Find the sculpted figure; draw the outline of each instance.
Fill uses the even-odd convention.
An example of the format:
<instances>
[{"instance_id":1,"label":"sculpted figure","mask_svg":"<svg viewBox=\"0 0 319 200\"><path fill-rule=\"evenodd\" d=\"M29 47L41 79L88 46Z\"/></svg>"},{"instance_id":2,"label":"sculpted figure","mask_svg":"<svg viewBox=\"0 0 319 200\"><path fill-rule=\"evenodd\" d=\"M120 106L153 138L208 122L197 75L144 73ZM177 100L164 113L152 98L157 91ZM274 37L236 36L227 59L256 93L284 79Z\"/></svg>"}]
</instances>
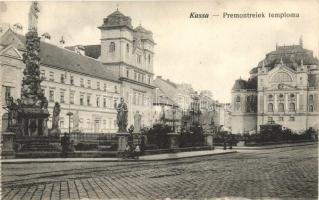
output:
<instances>
[{"instance_id":1,"label":"sculpted figure","mask_svg":"<svg viewBox=\"0 0 319 200\"><path fill-rule=\"evenodd\" d=\"M31 5L29 13L29 27L28 27L30 31L37 31L38 18L38 14L40 11L39 7L38 6L38 2L32 2Z\"/></svg>"},{"instance_id":2,"label":"sculpted figure","mask_svg":"<svg viewBox=\"0 0 319 200\"><path fill-rule=\"evenodd\" d=\"M61 109L60 111L60 106L58 102L56 102L54 107L53 110L52 126L53 131L54 129L58 129L59 127L59 117L60 113Z\"/></svg>"},{"instance_id":3,"label":"sculpted figure","mask_svg":"<svg viewBox=\"0 0 319 200\"><path fill-rule=\"evenodd\" d=\"M126 132L127 126L127 122L128 124L127 119L128 111L127 104L125 102L123 98L121 98L121 102L120 103L117 107L117 117L118 131L121 132Z\"/></svg>"}]
</instances>

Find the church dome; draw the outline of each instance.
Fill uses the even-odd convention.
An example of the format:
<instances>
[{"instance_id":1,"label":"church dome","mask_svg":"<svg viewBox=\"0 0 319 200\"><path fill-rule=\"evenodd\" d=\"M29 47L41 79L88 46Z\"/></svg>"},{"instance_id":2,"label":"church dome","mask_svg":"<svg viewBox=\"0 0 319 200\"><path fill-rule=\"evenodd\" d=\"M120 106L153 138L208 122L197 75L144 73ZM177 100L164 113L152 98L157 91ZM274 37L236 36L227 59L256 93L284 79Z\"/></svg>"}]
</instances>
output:
<instances>
[{"instance_id":1,"label":"church dome","mask_svg":"<svg viewBox=\"0 0 319 200\"><path fill-rule=\"evenodd\" d=\"M153 33L150 31L146 29L140 25L134 29L135 33L135 35L139 38L143 39L147 39L153 42Z\"/></svg>"},{"instance_id":2,"label":"church dome","mask_svg":"<svg viewBox=\"0 0 319 200\"><path fill-rule=\"evenodd\" d=\"M301 64L302 61L304 65L318 65L318 60L317 58L313 56L313 51L308 50L303 48L302 45L292 45L288 46L277 46L275 51L272 51L265 55L267 57L258 63L258 67L262 67L264 66L271 69L275 67L278 64L282 63L294 70L296 70L297 66Z\"/></svg>"},{"instance_id":3,"label":"church dome","mask_svg":"<svg viewBox=\"0 0 319 200\"><path fill-rule=\"evenodd\" d=\"M240 78L241 79L238 79L236 80L232 89L234 90L247 89L247 81L244 80Z\"/></svg>"},{"instance_id":4,"label":"church dome","mask_svg":"<svg viewBox=\"0 0 319 200\"><path fill-rule=\"evenodd\" d=\"M131 18L127 16L126 16L119 11L117 10L111 14L106 18L104 18L103 25L98 28L102 29L106 28L106 29L110 28L123 27L123 26L129 28L129 29L133 29L131 22Z\"/></svg>"}]
</instances>

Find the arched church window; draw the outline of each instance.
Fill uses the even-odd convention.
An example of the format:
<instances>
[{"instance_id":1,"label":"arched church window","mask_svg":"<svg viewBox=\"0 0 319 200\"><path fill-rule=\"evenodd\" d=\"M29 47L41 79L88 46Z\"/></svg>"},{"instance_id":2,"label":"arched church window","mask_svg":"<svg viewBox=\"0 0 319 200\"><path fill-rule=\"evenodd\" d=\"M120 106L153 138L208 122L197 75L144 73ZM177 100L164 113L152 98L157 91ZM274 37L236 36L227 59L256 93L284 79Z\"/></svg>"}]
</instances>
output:
<instances>
[{"instance_id":1,"label":"arched church window","mask_svg":"<svg viewBox=\"0 0 319 200\"><path fill-rule=\"evenodd\" d=\"M309 102L313 102L314 98L315 97L311 94L310 96L309 94Z\"/></svg>"},{"instance_id":2,"label":"arched church window","mask_svg":"<svg viewBox=\"0 0 319 200\"><path fill-rule=\"evenodd\" d=\"M237 96L236 98L236 102L240 102L240 96Z\"/></svg>"},{"instance_id":3,"label":"arched church window","mask_svg":"<svg viewBox=\"0 0 319 200\"><path fill-rule=\"evenodd\" d=\"M274 104L270 103L268 105L268 112L273 112L273 105Z\"/></svg>"},{"instance_id":4,"label":"arched church window","mask_svg":"<svg viewBox=\"0 0 319 200\"><path fill-rule=\"evenodd\" d=\"M309 112L313 112L314 110L314 109L313 105L310 105L309 108Z\"/></svg>"},{"instance_id":5,"label":"arched church window","mask_svg":"<svg viewBox=\"0 0 319 200\"><path fill-rule=\"evenodd\" d=\"M271 82L277 83L288 82L292 82L292 79L288 73L284 72L279 72L273 76L271 80Z\"/></svg>"},{"instance_id":6,"label":"arched church window","mask_svg":"<svg viewBox=\"0 0 319 200\"><path fill-rule=\"evenodd\" d=\"M284 106L284 104L283 103L279 103L278 108L279 113L280 112L284 112L285 111Z\"/></svg>"},{"instance_id":7,"label":"arched church window","mask_svg":"<svg viewBox=\"0 0 319 200\"><path fill-rule=\"evenodd\" d=\"M294 112L295 110L295 103L290 103L289 106L289 111Z\"/></svg>"},{"instance_id":8,"label":"arched church window","mask_svg":"<svg viewBox=\"0 0 319 200\"><path fill-rule=\"evenodd\" d=\"M115 43L113 42L111 42L109 48L109 52L115 52Z\"/></svg>"}]
</instances>

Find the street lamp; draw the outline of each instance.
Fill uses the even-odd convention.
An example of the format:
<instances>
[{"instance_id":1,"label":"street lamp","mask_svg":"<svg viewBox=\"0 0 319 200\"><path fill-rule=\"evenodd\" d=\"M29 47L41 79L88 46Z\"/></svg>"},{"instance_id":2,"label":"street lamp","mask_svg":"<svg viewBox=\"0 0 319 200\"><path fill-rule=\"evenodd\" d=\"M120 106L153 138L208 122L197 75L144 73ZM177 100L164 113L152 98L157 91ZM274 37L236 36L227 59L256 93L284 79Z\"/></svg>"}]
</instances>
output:
<instances>
[{"instance_id":1,"label":"street lamp","mask_svg":"<svg viewBox=\"0 0 319 200\"><path fill-rule=\"evenodd\" d=\"M175 117L176 111L174 103L173 106L173 110L172 108L173 116L173 132L175 132Z\"/></svg>"},{"instance_id":2,"label":"street lamp","mask_svg":"<svg viewBox=\"0 0 319 200\"><path fill-rule=\"evenodd\" d=\"M70 119L73 114L73 113L69 111L67 114L69 118L69 136L70 134L70 127L71 129L70 124Z\"/></svg>"}]
</instances>

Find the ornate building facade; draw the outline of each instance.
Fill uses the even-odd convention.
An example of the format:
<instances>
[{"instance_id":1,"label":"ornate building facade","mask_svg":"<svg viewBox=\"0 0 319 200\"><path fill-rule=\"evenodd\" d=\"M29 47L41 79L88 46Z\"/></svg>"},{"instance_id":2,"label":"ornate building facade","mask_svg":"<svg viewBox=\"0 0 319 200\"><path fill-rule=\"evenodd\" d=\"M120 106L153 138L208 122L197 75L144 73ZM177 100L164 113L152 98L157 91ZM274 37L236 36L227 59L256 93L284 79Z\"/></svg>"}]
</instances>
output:
<instances>
[{"instance_id":1,"label":"ornate building facade","mask_svg":"<svg viewBox=\"0 0 319 200\"><path fill-rule=\"evenodd\" d=\"M119 101L121 84L117 77L104 69L103 65L98 61L78 54L63 48L44 42L40 42L40 55L41 61L40 74L43 80L41 86L49 102L48 108L52 116L53 105L57 101L61 106L60 122L59 124L61 131L68 131L69 119L66 112L72 112L73 116L70 119L71 130L80 130L83 132L93 132L97 133L104 132L116 132L117 128L116 123L116 111L113 106ZM7 97L12 96L15 100L21 97L21 83L25 66L22 60L22 56L25 51L25 37L16 33L9 29L0 39L1 77L1 105L5 107ZM3 108L2 113L2 120L6 122L6 112ZM2 123L2 131L6 128L6 123ZM49 128L51 128L51 116L48 123Z\"/></svg>"},{"instance_id":2,"label":"ornate building facade","mask_svg":"<svg viewBox=\"0 0 319 200\"><path fill-rule=\"evenodd\" d=\"M152 125L152 100L155 87L152 85L153 79L153 74L154 44L152 32L140 26L133 28L130 17L124 15L117 10L104 19L102 25L98 27L101 31L101 45L93 45L85 46L85 55L98 59L104 65L107 70L111 71L118 76L121 83L120 93L124 98L128 105L129 113L128 124L134 124L134 118L137 114L141 116L141 126L148 127Z\"/></svg>"},{"instance_id":3,"label":"ornate building facade","mask_svg":"<svg viewBox=\"0 0 319 200\"><path fill-rule=\"evenodd\" d=\"M80 45L64 48L62 39L60 45L55 45L50 42L50 35L46 33L42 35L40 47L41 75L44 80L41 85L49 102L49 110L52 117L52 110L55 102L61 103L60 127L62 132L67 131L70 123L71 129L89 133L111 133L117 131L116 118L116 105L119 101L120 97L124 97L129 109L128 118L128 125L135 124L134 119L139 115L140 126L152 126L152 107L154 90L153 81L153 61L154 55L153 48L155 44L152 37L152 32L145 29L141 26L133 28L131 24L131 18L116 11L107 17L99 28L101 32L101 44L84 46ZM10 28L3 32L0 38L1 102L2 107L6 105L6 100L10 95L15 99L20 98L24 64L21 57L25 51L25 37ZM1 108L2 121L6 121L6 110ZM67 112L72 112L73 116L69 120ZM1 123L1 130L5 130L5 123ZM51 126L51 120L47 125Z\"/></svg>"},{"instance_id":4,"label":"ornate building facade","mask_svg":"<svg viewBox=\"0 0 319 200\"><path fill-rule=\"evenodd\" d=\"M259 131L260 126L271 121L279 124L296 132L300 132L310 128L318 129L319 106L318 99L318 85L319 74L318 59L313 56L313 52L304 48L301 39L299 45L283 46L276 46L276 50L266 54L266 58L259 62L258 66L250 70L251 78L247 81L241 79L236 81L232 90L232 133L246 133L252 131Z\"/></svg>"}]
</instances>

